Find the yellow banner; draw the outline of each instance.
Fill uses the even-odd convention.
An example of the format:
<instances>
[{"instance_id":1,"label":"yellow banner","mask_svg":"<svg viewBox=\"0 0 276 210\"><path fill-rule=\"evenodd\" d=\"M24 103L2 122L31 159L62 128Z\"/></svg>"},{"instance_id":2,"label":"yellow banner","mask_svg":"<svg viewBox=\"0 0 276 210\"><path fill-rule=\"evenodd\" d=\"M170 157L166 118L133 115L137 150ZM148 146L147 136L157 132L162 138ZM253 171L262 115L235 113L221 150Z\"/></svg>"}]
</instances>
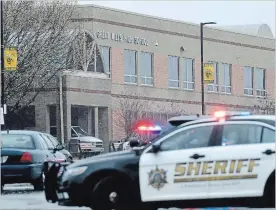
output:
<instances>
[{"instance_id":1,"label":"yellow banner","mask_svg":"<svg viewBox=\"0 0 276 210\"><path fill-rule=\"evenodd\" d=\"M214 64L210 63L205 63L204 66L204 83L209 84L214 83Z\"/></svg>"},{"instance_id":2,"label":"yellow banner","mask_svg":"<svg viewBox=\"0 0 276 210\"><path fill-rule=\"evenodd\" d=\"M9 71L13 71L17 70L17 59L18 57L17 48L11 47L7 48L5 48L4 53L4 70Z\"/></svg>"}]
</instances>

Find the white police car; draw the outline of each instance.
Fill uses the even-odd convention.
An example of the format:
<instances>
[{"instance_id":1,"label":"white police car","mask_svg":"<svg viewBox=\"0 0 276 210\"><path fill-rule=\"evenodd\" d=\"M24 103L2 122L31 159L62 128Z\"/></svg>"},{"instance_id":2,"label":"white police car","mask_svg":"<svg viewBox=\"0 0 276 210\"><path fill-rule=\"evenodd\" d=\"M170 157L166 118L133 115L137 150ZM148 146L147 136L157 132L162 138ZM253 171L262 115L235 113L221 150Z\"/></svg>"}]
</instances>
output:
<instances>
[{"instance_id":1,"label":"white police car","mask_svg":"<svg viewBox=\"0 0 276 210\"><path fill-rule=\"evenodd\" d=\"M152 209L173 207L186 208L219 207L229 206L248 207L275 207L275 116L253 115L249 113L231 112L217 112L214 117L210 117L189 122L171 129L157 137L153 143L141 148L129 151L116 152L97 156L78 161L65 167L65 171L58 176L57 173L62 166L58 164L53 166L46 174L45 185L46 200L54 202L58 201L59 205L78 206L88 206L95 210L124 209ZM130 146L134 147L138 145L138 141L131 141Z\"/></svg>"}]
</instances>

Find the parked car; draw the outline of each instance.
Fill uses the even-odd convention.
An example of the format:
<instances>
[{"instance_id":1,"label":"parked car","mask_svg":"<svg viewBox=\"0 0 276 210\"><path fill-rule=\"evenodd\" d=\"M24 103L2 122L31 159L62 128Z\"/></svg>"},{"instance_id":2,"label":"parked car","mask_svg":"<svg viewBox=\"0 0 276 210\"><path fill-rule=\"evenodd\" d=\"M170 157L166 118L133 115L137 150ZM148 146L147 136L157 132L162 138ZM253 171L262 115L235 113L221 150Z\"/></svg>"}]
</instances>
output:
<instances>
[{"instance_id":1,"label":"parked car","mask_svg":"<svg viewBox=\"0 0 276 210\"><path fill-rule=\"evenodd\" d=\"M72 162L73 160L73 158L71 154L68 150L64 149L67 147L65 145L61 145L57 139L53 136L51 134L45 133L43 134L52 142L54 147L57 147L59 145L63 147L63 149L58 152L60 152L66 156L66 160L69 162Z\"/></svg>"},{"instance_id":2,"label":"parked car","mask_svg":"<svg viewBox=\"0 0 276 210\"><path fill-rule=\"evenodd\" d=\"M52 142L48 139L46 135L40 132L35 131L19 130L12 130L10 131L1 131L1 188L2 190L5 184L24 183L30 183L34 186L34 190L43 190L44 182L44 171L48 161L63 162L67 161L65 155L60 152L58 152L64 148L61 145L53 146Z\"/></svg>"},{"instance_id":3,"label":"parked car","mask_svg":"<svg viewBox=\"0 0 276 210\"><path fill-rule=\"evenodd\" d=\"M70 142L76 142L73 140L79 140L80 143L91 143L92 153L99 154L103 152L104 151L103 142L103 141L95 137L91 136L79 126L72 126L71 129L71 137Z\"/></svg>"}]
</instances>

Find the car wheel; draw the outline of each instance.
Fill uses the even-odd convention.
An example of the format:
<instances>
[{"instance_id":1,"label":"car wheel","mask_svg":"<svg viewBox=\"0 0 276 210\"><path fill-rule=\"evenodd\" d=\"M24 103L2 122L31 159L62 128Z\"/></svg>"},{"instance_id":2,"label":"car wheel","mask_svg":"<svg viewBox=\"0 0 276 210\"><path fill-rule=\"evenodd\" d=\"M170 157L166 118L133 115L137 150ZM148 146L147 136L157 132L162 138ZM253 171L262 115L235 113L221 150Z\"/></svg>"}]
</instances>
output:
<instances>
[{"instance_id":1,"label":"car wheel","mask_svg":"<svg viewBox=\"0 0 276 210\"><path fill-rule=\"evenodd\" d=\"M110 177L106 177L97 184L93 191L91 201L97 201L91 204L91 208L94 210L112 210L110 209L119 210L129 210L129 209L133 210L135 209L135 205L129 200L131 200L130 193L132 191L127 190L118 179Z\"/></svg>"},{"instance_id":2,"label":"car wheel","mask_svg":"<svg viewBox=\"0 0 276 210\"><path fill-rule=\"evenodd\" d=\"M34 191L42 191L44 190L44 186L45 176L43 171L42 174L40 178L36 180L32 183L34 187Z\"/></svg>"}]
</instances>

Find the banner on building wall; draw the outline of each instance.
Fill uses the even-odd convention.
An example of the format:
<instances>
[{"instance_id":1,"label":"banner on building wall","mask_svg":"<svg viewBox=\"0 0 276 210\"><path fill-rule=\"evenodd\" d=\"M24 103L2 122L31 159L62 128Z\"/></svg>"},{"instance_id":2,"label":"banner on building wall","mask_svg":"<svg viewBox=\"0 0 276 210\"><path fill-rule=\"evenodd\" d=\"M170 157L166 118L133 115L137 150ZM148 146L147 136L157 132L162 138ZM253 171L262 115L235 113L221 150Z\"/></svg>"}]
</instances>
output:
<instances>
[{"instance_id":1,"label":"banner on building wall","mask_svg":"<svg viewBox=\"0 0 276 210\"><path fill-rule=\"evenodd\" d=\"M10 48L5 48L4 53L4 70L9 71L16 71L17 69L17 56L18 58L17 48L13 47L8 47Z\"/></svg>"},{"instance_id":2,"label":"banner on building wall","mask_svg":"<svg viewBox=\"0 0 276 210\"><path fill-rule=\"evenodd\" d=\"M214 83L214 65L211 63L205 63L204 66L204 83L209 84Z\"/></svg>"}]
</instances>

